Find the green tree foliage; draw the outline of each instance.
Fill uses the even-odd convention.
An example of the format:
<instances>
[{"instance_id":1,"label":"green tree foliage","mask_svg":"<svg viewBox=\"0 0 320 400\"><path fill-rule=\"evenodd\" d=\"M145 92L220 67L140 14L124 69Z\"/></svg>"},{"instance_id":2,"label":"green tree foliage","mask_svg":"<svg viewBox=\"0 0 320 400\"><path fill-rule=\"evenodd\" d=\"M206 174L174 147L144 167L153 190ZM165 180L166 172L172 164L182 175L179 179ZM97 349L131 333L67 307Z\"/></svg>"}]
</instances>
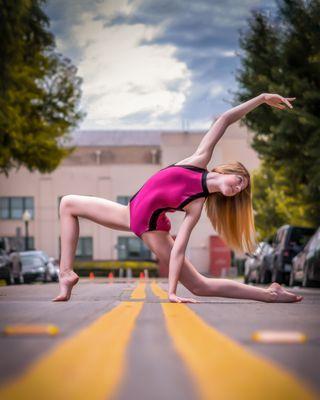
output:
<instances>
[{"instance_id":1,"label":"green tree foliage","mask_svg":"<svg viewBox=\"0 0 320 400\"><path fill-rule=\"evenodd\" d=\"M263 105L244 117L243 121L254 133L252 145L264 163L256 178L256 189L254 193L257 215L257 228L266 231L279 227L283 223L306 225L314 225L320 222L320 50L320 0L303 1L299 0L278 0L276 16L272 18L259 11L254 11L249 19L248 29L240 34L240 45L242 49L241 66L236 73L240 88L235 97L235 102L243 102L263 92L276 93L286 97L296 97L293 103L293 109L280 110Z\"/></svg>"},{"instance_id":2,"label":"green tree foliage","mask_svg":"<svg viewBox=\"0 0 320 400\"><path fill-rule=\"evenodd\" d=\"M255 218L255 223L257 227L257 231L261 240L274 234L277 228L282 225L289 223L293 225L304 226L314 226L314 223L306 222L305 216L308 205L306 205L304 199L306 186L302 184L298 184L298 189L293 196L291 193L291 185L281 168L276 170L272 168L263 160L258 170L253 171L252 175L253 199L253 207L256 213Z\"/></svg>"},{"instance_id":3,"label":"green tree foliage","mask_svg":"<svg viewBox=\"0 0 320 400\"><path fill-rule=\"evenodd\" d=\"M11 168L23 165L31 171L37 169L41 172L50 172L58 166L61 160L73 151L74 147L65 148L62 144L67 142L71 128L75 127L84 115L79 109L82 79L76 76L77 68L72 65L70 60L55 51L55 41L53 35L48 31L49 21L41 8L44 0L18 0L12 1L0 0L0 115L0 172L8 175Z\"/></svg>"}]
</instances>

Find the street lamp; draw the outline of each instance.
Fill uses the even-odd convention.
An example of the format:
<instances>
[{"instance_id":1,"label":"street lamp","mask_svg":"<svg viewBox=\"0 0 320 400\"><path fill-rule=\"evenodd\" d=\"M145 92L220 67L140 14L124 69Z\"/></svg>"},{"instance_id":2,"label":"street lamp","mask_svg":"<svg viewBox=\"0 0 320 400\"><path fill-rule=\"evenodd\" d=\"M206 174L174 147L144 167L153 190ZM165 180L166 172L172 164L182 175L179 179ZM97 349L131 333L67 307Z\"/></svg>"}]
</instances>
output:
<instances>
[{"instance_id":1,"label":"street lamp","mask_svg":"<svg viewBox=\"0 0 320 400\"><path fill-rule=\"evenodd\" d=\"M31 218L31 215L29 211L27 210L25 210L23 214L22 218L25 223L25 250L28 250L28 224Z\"/></svg>"}]
</instances>

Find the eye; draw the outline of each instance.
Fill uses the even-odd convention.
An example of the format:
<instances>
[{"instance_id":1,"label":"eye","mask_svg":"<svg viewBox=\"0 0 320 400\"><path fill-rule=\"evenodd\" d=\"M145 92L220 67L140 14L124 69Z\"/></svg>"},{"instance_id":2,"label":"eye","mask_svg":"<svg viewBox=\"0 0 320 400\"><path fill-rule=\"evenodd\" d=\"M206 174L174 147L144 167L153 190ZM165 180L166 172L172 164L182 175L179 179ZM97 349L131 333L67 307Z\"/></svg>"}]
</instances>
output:
<instances>
[{"instance_id":1,"label":"eye","mask_svg":"<svg viewBox=\"0 0 320 400\"><path fill-rule=\"evenodd\" d=\"M242 177L238 176L239 180L240 180L239 182L241 185L242 181Z\"/></svg>"}]
</instances>

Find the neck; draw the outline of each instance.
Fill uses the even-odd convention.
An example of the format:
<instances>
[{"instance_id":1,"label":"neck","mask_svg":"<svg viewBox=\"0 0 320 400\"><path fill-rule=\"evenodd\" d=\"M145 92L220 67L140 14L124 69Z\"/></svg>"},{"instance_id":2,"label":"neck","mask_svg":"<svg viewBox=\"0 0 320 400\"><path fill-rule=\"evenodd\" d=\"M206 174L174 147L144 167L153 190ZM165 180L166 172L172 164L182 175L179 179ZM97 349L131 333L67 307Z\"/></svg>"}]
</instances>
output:
<instances>
[{"instance_id":1,"label":"neck","mask_svg":"<svg viewBox=\"0 0 320 400\"><path fill-rule=\"evenodd\" d=\"M206 180L209 193L219 192L220 190L221 176L222 175L216 172L209 172L207 175L207 180Z\"/></svg>"}]
</instances>

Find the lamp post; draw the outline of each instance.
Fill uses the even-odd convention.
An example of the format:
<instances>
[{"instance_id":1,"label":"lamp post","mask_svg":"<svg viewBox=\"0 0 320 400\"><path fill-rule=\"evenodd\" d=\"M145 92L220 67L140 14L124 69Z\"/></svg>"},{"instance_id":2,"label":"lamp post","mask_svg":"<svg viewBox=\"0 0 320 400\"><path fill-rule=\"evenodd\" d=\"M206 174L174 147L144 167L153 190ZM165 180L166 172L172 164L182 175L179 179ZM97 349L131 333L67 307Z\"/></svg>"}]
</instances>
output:
<instances>
[{"instance_id":1,"label":"lamp post","mask_svg":"<svg viewBox=\"0 0 320 400\"><path fill-rule=\"evenodd\" d=\"M31 218L31 215L29 211L27 210L25 210L23 214L22 218L25 223L25 249L27 252L28 248L28 224Z\"/></svg>"}]
</instances>

